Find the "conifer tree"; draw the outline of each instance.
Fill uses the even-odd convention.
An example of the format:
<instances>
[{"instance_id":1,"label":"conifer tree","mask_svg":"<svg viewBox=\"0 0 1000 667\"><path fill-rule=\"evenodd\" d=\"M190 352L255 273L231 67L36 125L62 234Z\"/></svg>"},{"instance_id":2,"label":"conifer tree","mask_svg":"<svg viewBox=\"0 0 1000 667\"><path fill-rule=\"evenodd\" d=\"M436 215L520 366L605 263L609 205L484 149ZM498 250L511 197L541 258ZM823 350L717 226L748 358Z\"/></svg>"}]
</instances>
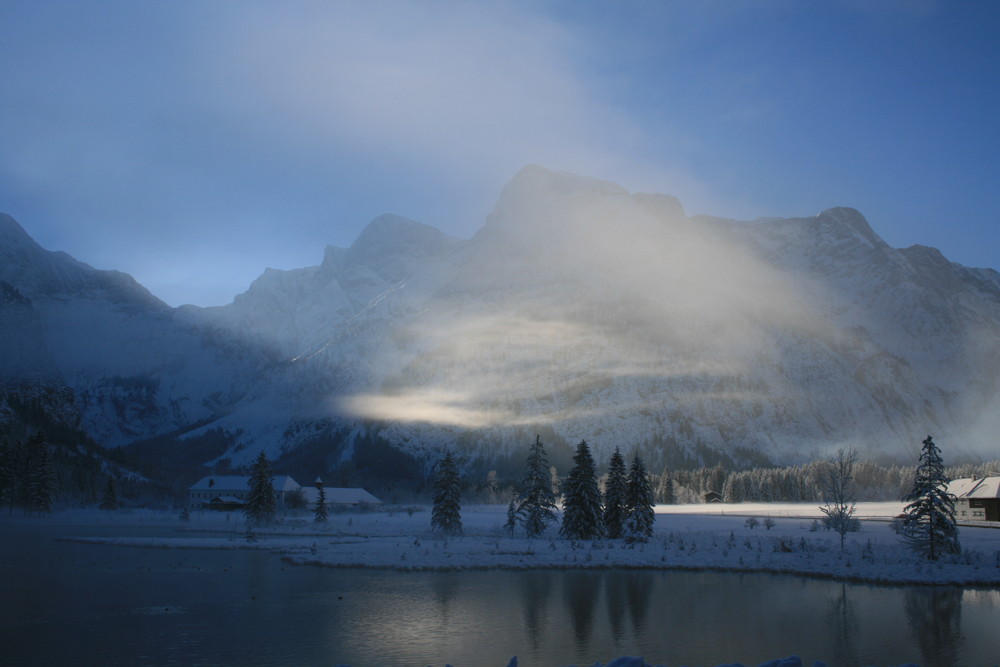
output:
<instances>
[{"instance_id":1,"label":"conifer tree","mask_svg":"<svg viewBox=\"0 0 1000 667\"><path fill-rule=\"evenodd\" d=\"M637 453L633 459L629 472L627 490L627 509L628 513L625 526L626 539L631 542L646 542L652 536L655 519L654 504L655 499L647 473L641 458Z\"/></svg>"},{"instance_id":2,"label":"conifer tree","mask_svg":"<svg viewBox=\"0 0 1000 667\"><path fill-rule=\"evenodd\" d=\"M625 525L625 521L628 515L628 488L627 473L624 460L617 446L610 458L607 479L605 485L603 517L606 538L617 539L623 536Z\"/></svg>"},{"instance_id":3,"label":"conifer tree","mask_svg":"<svg viewBox=\"0 0 1000 667\"><path fill-rule=\"evenodd\" d=\"M904 542L913 549L930 560L935 560L946 554L957 554L961 552L954 515L954 500L947 490L948 479L944 472L944 466L939 449L929 435L922 443L922 448L912 490L902 499L910 503L904 509L901 534Z\"/></svg>"},{"instance_id":4,"label":"conifer tree","mask_svg":"<svg viewBox=\"0 0 1000 667\"><path fill-rule=\"evenodd\" d=\"M516 497L512 497L508 505L507 514L507 520L504 527L510 532L510 536L513 537L518 523L518 511L519 509L517 499Z\"/></svg>"},{"instance_id":5,"label":"conifer tree","mask_svg":"<svg viewBox=\"0 0 1000 667\"><path fill-rule=\"evenodd\" d=\"M325 490L322 484L318 484L318 496L314 511L314 523L326 523L328 520L328 515L329 511L326 502Z\"/></svg>"},{"instance_id":6,"label":"conifer tree","mask_svg":"<svg viewBox=\"0 0 1000 667\"><path fill-rule=\"evenodd\" d=\"M434 483L433 506L431 520L432 530L440 530L448 535L460 535L463 531L461 519L460 490L460 479L456 463L450 451L439 463Z\"/></svg>"},{"instance_id":7,"label":"conifer tree","mask_svg":"<svg viewBox=\"0 0 1000 667\"><path fill-rule=\"evenodd\" d=\"M548 523L555 521L555 497L552 491L552 481L544 445L536 434L536 441L531 446L526 463L526 472L517 510L517 514L525 530L528 537L535 537L543 533Z\"/></svg>"},{"instance_id":8,"label":"conifer tree","mask_svg":"<svg viewBox=\"0 0 1000 667\"><path fill-rule=\"evenodd\" d=\"M248 481L250 490L244 510L249 524L266 524L273 521L277 512L277 502L271 465L263 451L262 450L254 464L251 477Z\"/></svg>"},{"instance_id":9,"label":"conifer tree","mask_svg":"<svg viewBox=\"0 0 1000 667\"><path fill-rule=\"evenodd\" d=\"M563 482L563 514L560 534L569 539L586 540L598 538L603 533L601 499L597 482L596 467L588 445L581 439L573 459L574 465Z\"/></svg>"},{"instance_id":10,"label":"conifer tree","mask_svg":"<svg viewBox=\"0 0 1000 667\"><path fill-rule=\"evenodd\" d=\"M100 504L100 509L110 511L117 510L119 506L115 482L113 477L109 475L104 490L102 500Z\"/></svg>"}]
</instances>

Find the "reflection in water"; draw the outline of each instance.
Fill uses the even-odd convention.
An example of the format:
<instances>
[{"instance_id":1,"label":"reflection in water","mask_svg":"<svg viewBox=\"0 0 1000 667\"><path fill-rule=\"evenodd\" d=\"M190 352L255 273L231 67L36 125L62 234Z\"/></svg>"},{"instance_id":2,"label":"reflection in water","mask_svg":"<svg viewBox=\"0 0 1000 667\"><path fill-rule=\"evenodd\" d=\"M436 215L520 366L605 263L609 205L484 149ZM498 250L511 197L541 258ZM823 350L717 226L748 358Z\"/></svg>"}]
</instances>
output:
<instances>
[{"instance_id":1,"label":"reflection in water","mask_svg":"<svg viewBox=\"0 0 1000 667\"><path fill-rule=\"evenodd\" d=\"M53 541L54 527L35 534L0 524L0 561L6 569L0 580L0 599L15 602L0 608L0 662L12 664L208 664L234 667L249 664L344 664L395 667L435 664L504 665L516 654L523 665L595 664L619 655L643 655L652 664L681 665L754 664L795 653L808 665L818 659L832 665L881 665L913 663L928 667L997 665L996 627L1000 627L1000 591L868 586L782 576L650 571L398 572L291 567L267 552L239 550L184 552L136 549Z\"/></svg>"},{"instance_id":2,"label":"reflection in water","mask_svg":"<svg viewBox=\"0 0 1000 667\"><path fill-rule=\"evenodd\" d=\"M954 667L960 664L959 658L964 642L961 619L963 591L958 588L930 587L925 589L915 588L907 590L905 601L905 607L910 629L919 645L924 667Z\"/></svg>"},{"instance_id":3,"label":"reflection in water","mask_svg":"<svg viewBox=\"0 0 1000 667\"><path fill-rule=\"evenodd\" d=\"M620 572L613 572L601 575L604 580L604 593L607 605L607 613L610 630L617 646L625 636L625 622L626 590L623 579L626 573Z\"/></svg>"},{"instance_id":4,"label":"reflection in water","mask_svg":"<svg viewBox=\"0 0 1000 667\"><path fill-rule=\"evenodd\" d=\"M458 583L455 577L439 576L433 579L433 584L434 597L438 605L443 621L447 624L450 620L451 604L458 588Z\"/></svg>"},{"instance_id":5,"label":"reflection in water","mask_svg":"<svg viewBox=\"0 0 1000 667\"><path fill-rule=\"evenodd\" d=\"M571 622L578 651L582 653L587 652L593 631L593 622L595 609L600 587L599 572L577 571L565 573L564 586L564 597Z\"/></svg>"},{"instance_id":6,"label":"reflection in water","mask_svg":"<svg viewBox=\"0 0 1000 667\"><path fill-rule=\"evenodd\" d=\"M608 622L617 647L626 638L630 636L641 638L645 635L646 619L652 593L652 584L655 580L650 577L648 573L629 570L621 571L612 570L602 574L604 581L604 594L606 599ZM628 634L625 620L626 611L633 630Z\"/></svg>"},{"instance_id":7,"label":"reflection in water","mask_svg":"<svg viewBox=\"0 0 1000 667\"><path fill-rule=\"evenodd\" d=\"M849 665L860 664L860 659L855 640L860 629L860 623L854 610L854 606L849 597L846 583L841 582L839 592L834 598L829 610L830 626L835 634L834 647L834 663L840 665Z\"/></svg>"},{"instance_id":8,"label":"reflection in water","mask_svg":"<svg viewBox=\"0 0 1000 667\"><path fill-rule=\"evenodd\" d=\"M635 635L640 638L644 637L646 622L651 596L651 578L648 573L632 571L621 574L625 579L625 587L627 591L629 613Z\"/></svg>"},{"instance_id":9,"label":"reflection in water","mask_svg":"<svg viewBox=\"0 0 1000 667\"><path fill-rule=\"evenodd\" d=\"M528 571L522 575L520 582L524 624L532 649L537 650L543 642L543 621L547 617L548 601L551 594L551 587L552 573L545 571Z\"/></svg>"}]
</instances>

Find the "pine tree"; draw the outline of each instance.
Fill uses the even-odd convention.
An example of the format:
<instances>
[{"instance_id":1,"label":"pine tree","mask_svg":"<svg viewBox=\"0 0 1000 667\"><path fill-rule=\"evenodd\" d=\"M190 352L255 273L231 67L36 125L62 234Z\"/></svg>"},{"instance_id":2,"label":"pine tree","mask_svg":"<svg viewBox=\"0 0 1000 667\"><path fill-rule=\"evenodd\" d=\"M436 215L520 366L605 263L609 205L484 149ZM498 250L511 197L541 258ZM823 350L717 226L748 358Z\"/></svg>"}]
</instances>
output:
<instances>
[{"instance_id":1,"label":"pine tree","mask_svg":"<svg viewBox=\"0 0 1000 667\"><path fill-rule=\"evenodd\" d=\"M54 492L54 473L50 458L48 445L41 434L37 434L30 437L27 442L24 472L23 497L23 506L26 512L30 513L39 512L50 513Z\"/></svg>"},{"instance_id":2,"label":"pine tree","mask_svg":"<svg viewBox=\"0 0 1000 667\"><path fill-rule=\"evenodd\" d=\"M109 476L106 483L103 494L103 497L99 507L103 510L113 511L118 509L119 505L114 477Z\"/></svg>"},{"instance_id":3,"label":"pine tree","mask_svg":"<svg viewBox=\"0 0 1000 667\"><path fill-rule=\"evenodd\" d=\"M448 452L438 465L438 469L434 482L433 507L431 519L432 530L440 530L448 535L460 535L463 531L461 519L460 490L460 479L456 463L452 454Z\"/></svg>"},{"instance_id":4,"label":"pine tree","mask_svg":"<svg viewBox=\"0 0 1000 667\"><path fill-rule=\"evenodd\" d=\"M596 467L588 445L581 439L573 459L574 465L563 482L563 514L560 534L569 539L586 540L598 538L603 533L601 499L597 482Z\"/></svg>"},{"instance_id":5,"label":"pine tree","mask_svg":"<svg viewBox=\"0 0 1000 667\"><path fill-rule=\"evenodd\" d=\"M318 486L318 496L314 511L314 523L326 523L328 519L328 515L329 511L326 502L325 490L321 483Z\"/></svg>"},{"instance_id":6,"label":"pine tree","mask_svg":"<svg viewBox=\"0 0 1000 667\"><path fill-rule=\"evenodd\" d=\"M633 459L629 473L627 487L627 518L625 524L626 539L631 542L637 541L646 542L652 536L655 519L654 504L654 495L642 460L637 453Z\"/></svg>"},{"instance_id":7,"label":"pine tree","mask_svg":"<svg viewBox=\"0 0 1000 667\"><path fill-rule=\"evenodd\" d=\"M617 446L609 461L608 475L605 485L603 518L606 538L617 539L622 537L628 512L627 506L628 498L628 487L626 467L620 451Z\"/></svg>"},{"instance_id":8,"label":"pine tree","mask_svg":"<svg viewBox=\"0 0 1000 667\"><path fill-rule=\"evenodd\" d=\"M543 533L548 523L555 521L556 517L555 497L552 491L552 481L545 450L539 436L536 435L536 441L531 447L526 463L526 474L522 484L522 489L517 510L517 514L525 530L528 537L536 537Z\"/></svg>"},{"instance_id":9,"label":"pine tree","mask_svg":"<svg viewBox=\"0 0 1000 667\"><path fill-rule=\"evenodd\" d=\"M905 507L901 533L904 542L913 549L930 560L935 560L946 554L957 554L961 552L954 515L954 500L947 492L947 485L950 480L944 475L944 465L938 448L929 435L924 441L912 489L902 500L911 503Z\"/></svg>"},{"instance_id":10,"label":"pine tree","mask_svg":"<svg viewBox=\"0 0 1000 667\"><path fill-rule=\"evenodd\" d=\"M277 502L271 465L265 454L261 452L255 462L248 483L250 490L244 512L247 518L248 524L266 524L273 521L277 512Z\"/></svg>"}]
</instances>

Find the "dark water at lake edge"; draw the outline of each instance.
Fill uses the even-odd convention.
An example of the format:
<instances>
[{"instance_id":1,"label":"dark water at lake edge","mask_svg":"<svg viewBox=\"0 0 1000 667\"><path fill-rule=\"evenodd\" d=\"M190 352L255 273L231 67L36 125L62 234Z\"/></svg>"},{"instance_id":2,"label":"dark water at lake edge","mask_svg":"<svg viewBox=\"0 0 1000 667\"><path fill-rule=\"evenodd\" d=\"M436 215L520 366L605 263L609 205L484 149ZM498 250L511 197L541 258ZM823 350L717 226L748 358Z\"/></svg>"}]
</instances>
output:
<instances>
[{"instance_id":1,"label":"dark water at lake edge","mask_svg":"<svg viewBox=\"0 0 1000 667\"><path fill-rule=\"evenodd\" d=\"M623 655L641 655L655 665L714 665L735 661L752 664L793 654L839 666L915 663L928 667L970 667L1000 664L1000 592L940 587L879 587L776 575L655 571L390 572L291 566L266 551L147 549L55 541L60 534L114 535L114 528L58 527L17 521L0 523L0 656L2 665L350 665L502 667L516 654L521 666L585 665Z\"/></svg>"}]
</instances>

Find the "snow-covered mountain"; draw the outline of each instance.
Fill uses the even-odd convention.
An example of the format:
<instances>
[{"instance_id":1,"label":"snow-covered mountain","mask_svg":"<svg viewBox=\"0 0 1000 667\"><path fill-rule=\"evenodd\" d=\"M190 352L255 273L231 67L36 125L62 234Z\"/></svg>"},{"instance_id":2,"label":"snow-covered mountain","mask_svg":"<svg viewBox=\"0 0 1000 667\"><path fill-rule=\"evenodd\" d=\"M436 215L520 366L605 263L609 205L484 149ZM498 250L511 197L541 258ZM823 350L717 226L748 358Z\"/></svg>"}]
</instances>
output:
<instances>
[{"instance_id":1,"label":"snow-covered mountain","mask_svg":"<svg viewBox=\"0 0 1000 667\"><path fill-rule=\"evenodd\" d=\"M555 444L586 438L603 459L616 446L642 449L651 464L718 451L739 462L798 461L846 444L893 458L910 457L928 431L959 455L990 449L1000 402L1000 273L952 264L933 248L892 249L853 208L829 209L812 218L741 221L686 216L678 200L664 195L631 194L615 184L527 166L508 184L484 227L469 241L449 237L431 227L388 214L373 221L349 249L328 247L319 266L289 271L268 270L229 306L169 309L125 274L95 270L63 254L42 250L8 217L0 217L0 379L6 383L60 381L74 390L83 424L100 440L114 446L166 434L193 435L212 427L233 433L234 446L224 455L238 465L264 448L274 457L306 447L326 449L327 460L347 462L373 433L419 458L450 446L487 461L521 453L536 431Z\"/></svg>"}]
</instances>

